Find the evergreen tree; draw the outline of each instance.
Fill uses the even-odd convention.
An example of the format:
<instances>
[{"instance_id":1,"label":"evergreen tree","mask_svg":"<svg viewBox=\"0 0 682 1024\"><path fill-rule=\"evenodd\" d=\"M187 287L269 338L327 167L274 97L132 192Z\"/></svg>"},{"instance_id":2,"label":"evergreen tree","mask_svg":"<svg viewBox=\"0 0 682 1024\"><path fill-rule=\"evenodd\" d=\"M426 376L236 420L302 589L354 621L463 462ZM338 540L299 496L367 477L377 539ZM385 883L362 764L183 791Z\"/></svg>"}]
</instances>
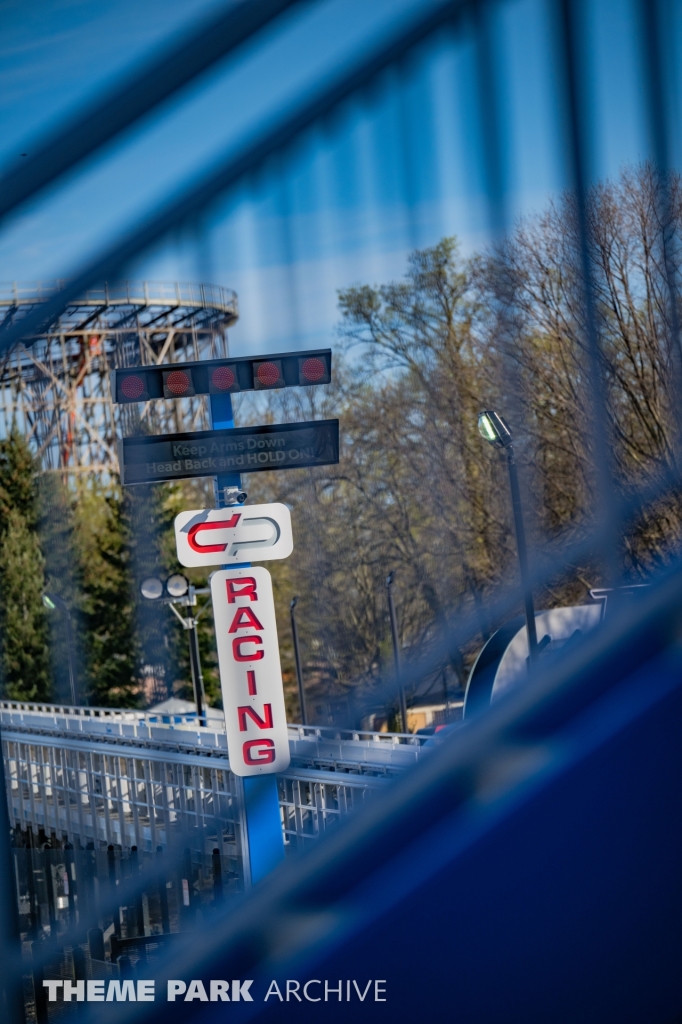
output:
<instances>
[{"instance_id":1,"label":"evergreen tree","mask_svg":"<svg viewBox=\"0 0 682 1024\"><path fill-rule=\"evenodd\" d=\"M140 594L140 585L146 577L166 577L167 571L162 553L163 537L172 530L172 518L163 506L162 488L148 485L128 489L125 500L130 520L130 544L131 574L135 599L134 613L139 644L139 661L138 668L142 689L142 698L145 704L154 704L168 697L171 691L170 682L172 662L169 639L174 627L168 622L171 614L163 602L145 600Z\"/></svg>"},{"instance_id":2,"label":"evergreen tree","mask_svg":"<svg viewBox=\"0 0 682 1024\"><path fill-rule=\"evenodd\" d=\"M0 589L1 657L4 692L12 699L45 701L51 696L51 682L46 615L42 603L42 593L44 589L44 563L37 534L38 504L35 479L36 471L34 460L25 439L15 430L0 442Z\"/></svg>"},{"instance_id":3,"label":"evergreen tree","mask_svg":"<svg viewBox=\"0 0 682 1024\"><path fill-rule=\"evenodd\" d=\"M36 490L36 465L27 443L21 434L13 430L8 437L0 441L0 531L6 529L10 512L16 509L24 518L29 529L35 529L38 518L38 508Z\"/></svg>"},{"instance_id":4,"label":"evergreen tree","mask_svg":"<svg viewBox=\"0 0 682 1024\"><path fill-rule=\"evenodd\" d=\"M40 510L39 532L41 548L45 562L45 577L48 591L62 598L70 612L76 650L71 652L75 660L74 666L78 699L85 701L83 650L83 632L78 613L79 605L78 561L76 545L73 497L64 478L54 473L43 473L38 477ZM48 615L49 643L53 685L53 700L71 703L69 663L69 640L63 611L59 609Z\"/></svg>"},{"instance_id":5,"label":"evergreen tree","mask_svg":"<svg viewBox=\"0 0 682 1024\"><path fill-rule=\"evenodd\" d=\"M86 681L89 703L94 705L128 707L137 706L139 682L136 676L137 642L135 627L133 587L129 562L129 524L125 513L123 500L118 494L106 495L96 487L88 489L82 488L74 510L75 534L81 590L80 615L83 653L86 666Z\"/></svg>"}]
</instances>

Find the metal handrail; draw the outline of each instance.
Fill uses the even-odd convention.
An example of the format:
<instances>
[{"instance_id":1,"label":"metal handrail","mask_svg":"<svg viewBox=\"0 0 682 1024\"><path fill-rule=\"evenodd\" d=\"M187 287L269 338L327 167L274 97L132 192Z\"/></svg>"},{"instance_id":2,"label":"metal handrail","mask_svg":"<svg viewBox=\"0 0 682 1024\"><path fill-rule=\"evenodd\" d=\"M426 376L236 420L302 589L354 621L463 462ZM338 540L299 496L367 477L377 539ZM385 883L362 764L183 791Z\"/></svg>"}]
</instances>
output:
<instances>
[{"instance_id":1,"label":"metal handrail","mask_svg":"<svg viewBox=\"0 0 682 1024\"><path fill-rule=\"evenodd\" d=\"M233 290L219 285L204 285L190 282L124 281L110 283L98 288L91 288L69 302L70 306L106 306L137 305L141 306L160 305L175 308L183 307L215 310L235 315L237 307L237 296ZM31 306L45 302L62 290L67 282L63 280L41 281L28 284L0 282L0 307Z\"/></svg>"},{"instance_id":2,"label":"metal handrail","mask_svg":"<svg viewBox=\"0 0 682 1024\"><path fill-rule=\"evenodd\" d=\"M18 701L2 699L0 703L0 711L57 716L80 720L106 720L112 722L140 723L147 727L185 730L196 728L196 712L174 713L154 712L149 710L127 709ZM341 728L329 726L290 724L288 728L291 740L321 739L331 741L380 744L389 746L406 745L421 748L431 740L430 736L422 735ZM212 719L208 731L224 734L220 718Z\"/></svg>"}]
</instances>

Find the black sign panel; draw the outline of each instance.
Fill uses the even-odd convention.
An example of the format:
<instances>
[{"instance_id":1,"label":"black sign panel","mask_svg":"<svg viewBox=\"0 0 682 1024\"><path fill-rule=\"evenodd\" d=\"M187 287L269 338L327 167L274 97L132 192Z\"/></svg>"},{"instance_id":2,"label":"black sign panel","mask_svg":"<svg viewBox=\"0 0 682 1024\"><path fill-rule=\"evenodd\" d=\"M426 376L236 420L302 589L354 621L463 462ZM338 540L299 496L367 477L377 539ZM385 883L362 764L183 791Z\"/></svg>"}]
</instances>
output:
<instances>
[{"instance_id":1,"label":"black sign panel","mask_svg":"<svg viewBox=\"0 0 682 1024\"><path fill-rule=\"evenodd\" d=\"M269 425L166 435L126 438L119 442L119 459L122 483L128 485L216 475L231 472L244 473L334 464L339 462L339 420L323 420L300 423Z\"/></svg>"},{"instance_id":2,"label":"black sign panel","mask_svg":"<svg viewBox=\"0 0 682 1024\"><path fill-rule=\"evenodd\" d=\"M154 399L188 397L201 394L224 394L250 390L277 389L296 386L313 386L331 383L331 349L323 349L292 353L281 353L271 356L233 358L132 367L111 371L111 391L114 402L125 404L144 402Z\"/></svg>"}]
</instances>

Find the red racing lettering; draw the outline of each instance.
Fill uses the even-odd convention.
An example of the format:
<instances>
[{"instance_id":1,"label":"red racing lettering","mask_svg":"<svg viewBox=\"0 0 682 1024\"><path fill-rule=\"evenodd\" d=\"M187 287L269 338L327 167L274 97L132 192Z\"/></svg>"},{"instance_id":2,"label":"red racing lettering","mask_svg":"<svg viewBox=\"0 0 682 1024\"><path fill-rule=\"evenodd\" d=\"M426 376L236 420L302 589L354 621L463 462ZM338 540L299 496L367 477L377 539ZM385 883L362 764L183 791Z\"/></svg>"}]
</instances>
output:
<instances>
[{"instance_id":1,"label":"red racing lettering","mask_svg":"<svg viewBox=\"0 0 682 1024\"><path fill-rule=\"evenodd\" d=\"M228 603L235 603L237 597L247 597L252 601L258 601L256 590L257 584L255 578L249 577L243 577L235 579L227 579L226 584ZM235 589L239 587L243 589Z\"/></svg>"},{"instance_id":2,"label":"red racing lettering","mask_svg":"<svg viewBox=\"0 0 682 1024\"><path fill-rule=\"evenodd\" d=\"M228 633L234 633L243 628L251 628L262 631L264 628L256 616L250 608L247 606L237 608L233 621L229 629Z\"/></svg>"},{"instance_id":3,"label":"red racing lettering","mask_svg":"<svg viewBox=\"0 0 682 1024\"><path fill-rule=\"evenodd\" d=\"M247 670L247 679L248 689L249 695L257 695L256 680L256 676L255 671L251 670Z\"/></svg>"},{"instance_id":4,"label":"red racing lettering","mask_svg":"<svg viewBox=\"0 0 682 1024\"><path fill-rule=\"evenodd\" d=\"M250 654L243 654L241 649L244 644L251 643L258 646L262 646L263 641L257 634L244 637L235 637L232 643L233 656L236 662L246 662L260 660L265 656L262 650L254 652Z\"/></svg>"},{"instance_id":5,"label":"red racing lettering","mask_svg":"<svg viewBox=\"0 0 682 1024\"><path fill-rule=\"evenodd\" d=\"M273 763L275 759L275 746L273 741L269 739L257 739L244 742L243 748L243 757L244 761L247 765L251 765Z\"/></svg>"},{"instance_id":6,"label":"red racing lettering","mask_svg":"<svg viewBox=\"0 0 682 1024\"><path fill-rule=\"evenodd\" d=\"M239 727L240 731L247 731L247 715L261 729L268 729L273 728L272 704L265 704L263 708L264 717L262 719L253 708L249 706L241 706L237 708L238 713Z\"/></svg>"}]
</instances>

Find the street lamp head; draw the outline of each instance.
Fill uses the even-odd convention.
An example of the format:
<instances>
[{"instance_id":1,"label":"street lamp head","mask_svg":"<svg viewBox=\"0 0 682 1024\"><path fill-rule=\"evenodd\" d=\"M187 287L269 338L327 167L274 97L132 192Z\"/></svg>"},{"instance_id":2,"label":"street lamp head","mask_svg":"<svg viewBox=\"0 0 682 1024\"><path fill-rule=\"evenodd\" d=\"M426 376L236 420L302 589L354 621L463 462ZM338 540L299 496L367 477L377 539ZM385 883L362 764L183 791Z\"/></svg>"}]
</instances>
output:
<instances>
[{"instance_id":1,"label":"street lamp head","mask_svg":"<svg viewBox=\"0 0 682 1024\"><path fill-rule=\"evenodd\" d=\"M480 413L478 419L478 428L479 432L484 439L494 446L500 448L507 448L511 447L513 440L511 430L501 415L494 411L487 410Z\"/></svg>"},{"instance_id":2,"label":"street lamp head","mask_svg":"<svg viewBox=\"0 0 682 1024\"><path fill-rule=\"evenodd\" d=\"M42 602L45 608L51 611L56 610L57 606L51 595L45 592L42 596Z\"/></svg>"},{"instance_id":3,"label":"street lamp head","mask_svg":"<svg viewBox=\"0 0 682 1024\"><path fill-rule=\"evenodd\" d=\"M295 595L292 599L290 604L290 608L293 612L297 604L298 600L298 595Z\"/></svg>"},{"instance_id":4,"label":"street lamp head","mask_svg":"<svg viewBox=\"0 0 682 1024\"><path fill-rule=\"evenodd\" d=\"M189 587L189 581L181 574L173 574L166 580L166 589L169 595L173 598L181 598L187 594Z\"/></svg>"},{"instance_id":5,"label":"street lamp head","mask_svg":"<svg viewBox=\"0 0 682 1024\"><path fill-rule=\"evenodd\" d=\"M141 584L140 590L143 597L148 600L158 600L163 595L163 584L161 580L155 577L145 579Z\"/></svg>"}]
</instances>

